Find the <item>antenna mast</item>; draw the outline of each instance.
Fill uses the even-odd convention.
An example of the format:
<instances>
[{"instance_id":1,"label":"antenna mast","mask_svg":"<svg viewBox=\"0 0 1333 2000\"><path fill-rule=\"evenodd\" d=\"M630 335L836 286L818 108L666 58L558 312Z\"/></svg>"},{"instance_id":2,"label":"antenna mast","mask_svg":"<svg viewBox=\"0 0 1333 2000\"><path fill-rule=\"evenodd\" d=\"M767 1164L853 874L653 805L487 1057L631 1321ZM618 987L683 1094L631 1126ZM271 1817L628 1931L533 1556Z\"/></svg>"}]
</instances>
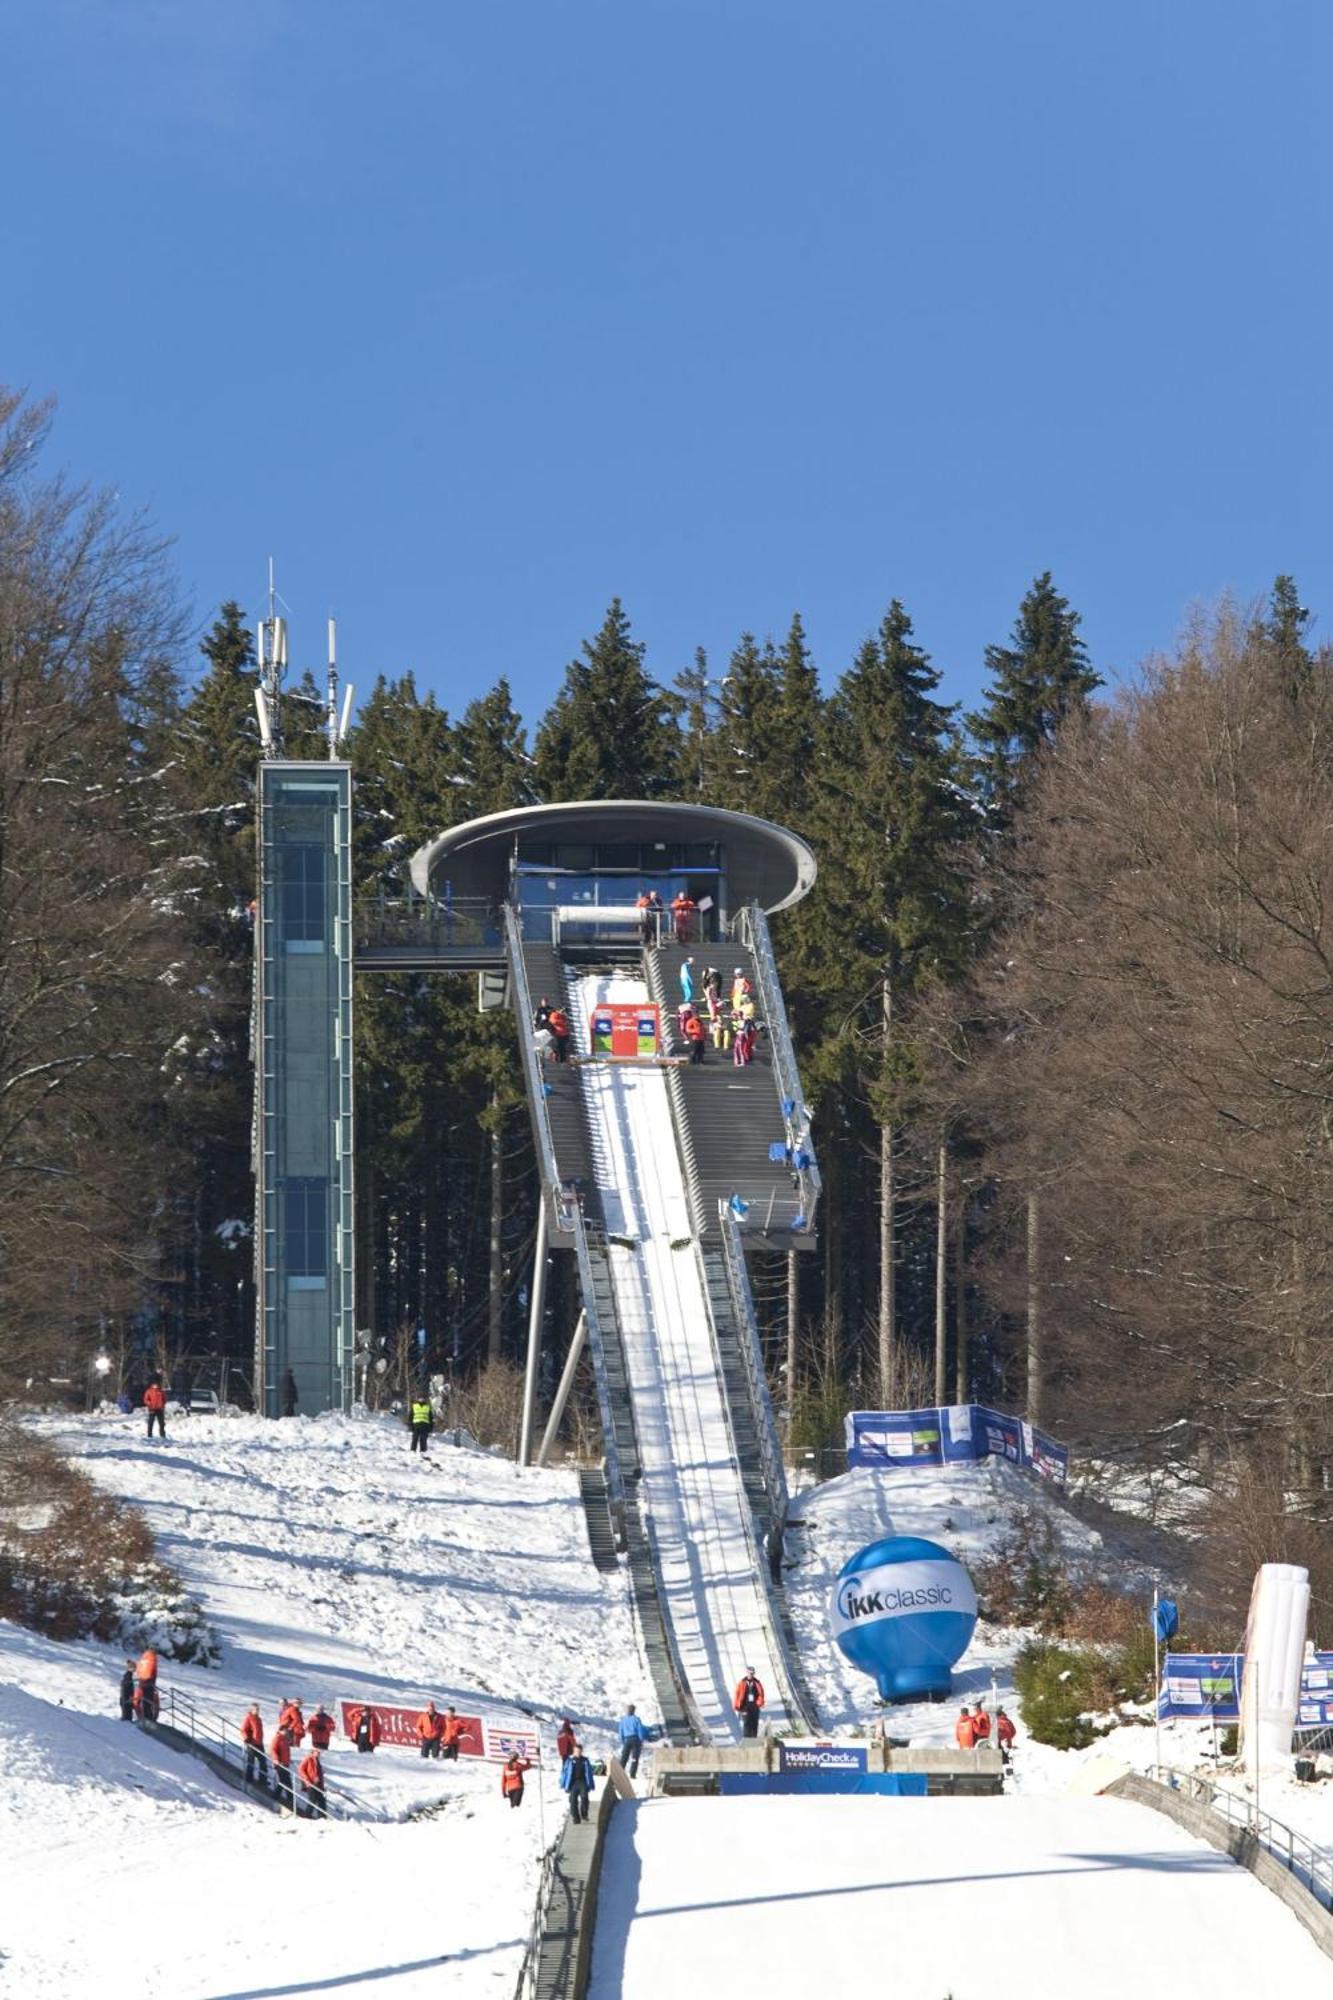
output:
<instances>
[{"instance_id":1,"label":"antenna mast","mask_svg":"<svg viewBox=\"0 0 1333 2000\"><path fill-rule=\"evenodd\" d=\"M258 626L257 639L258 683L255 695L264 758L280 757L282 744L280 720L281 691L287 665L287 622L277 614L273 559L269 557L268 615Z\"/></svg>"}]
</instances>

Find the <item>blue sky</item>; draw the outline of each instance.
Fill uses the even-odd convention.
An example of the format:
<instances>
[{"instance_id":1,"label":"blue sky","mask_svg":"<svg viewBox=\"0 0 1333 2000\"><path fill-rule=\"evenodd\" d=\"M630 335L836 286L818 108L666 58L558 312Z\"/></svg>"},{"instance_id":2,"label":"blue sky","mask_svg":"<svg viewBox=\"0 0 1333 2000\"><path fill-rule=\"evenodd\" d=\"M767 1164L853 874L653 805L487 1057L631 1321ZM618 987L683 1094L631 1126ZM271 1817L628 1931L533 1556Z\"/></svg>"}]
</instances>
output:
<instances>
[{"instance_id":1,"label":"blue sky","mask_svg":"<svg viewBox=\"0 0 1333 2000\"><path fill-rule=\"evenodd\" d=\"M779 634L799 607L827 682L898 594L956 701L976 700L986 642L1005 637L1027 582L1046 567L1080 610L1097 664L1120 672L1173 638L1194 601L1259 594L1285 569L1328 625L1332 547L1321 499L1330 442L1329 117L1333 13L1326 5L1064 0L618 0L488 0L23 0L6 15L0 378L60 396L55 458L149 509L176 541L180 579L202 625L226 595L258 608L270 552L293 617L294 659L318 663L329 608L353 680L410 669L455 712L504 672L533 719L616 593L666 681L704 643L717 670L742 629Z\"/></svg>"}]
</instances>

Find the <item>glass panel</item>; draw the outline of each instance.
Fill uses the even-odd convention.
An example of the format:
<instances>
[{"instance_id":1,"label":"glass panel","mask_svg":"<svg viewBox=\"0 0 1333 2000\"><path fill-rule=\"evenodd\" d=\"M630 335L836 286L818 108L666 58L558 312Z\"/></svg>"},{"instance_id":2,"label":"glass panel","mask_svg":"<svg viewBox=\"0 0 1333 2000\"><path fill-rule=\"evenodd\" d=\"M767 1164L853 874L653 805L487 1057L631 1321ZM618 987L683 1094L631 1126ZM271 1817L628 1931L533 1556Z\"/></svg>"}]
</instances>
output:
<instances>
[{"instance_id":1,"label":"glass panel","mask_svg":"<svg viewBox=\"0 0 1333 2000\"><path fill-rule=\"evenodd\" d=\"M322 1178L294 1178L284 1187L286 1258L289 1279L324 1277L328 1269L328 1183Z\"/></svg>"}]
</instances>

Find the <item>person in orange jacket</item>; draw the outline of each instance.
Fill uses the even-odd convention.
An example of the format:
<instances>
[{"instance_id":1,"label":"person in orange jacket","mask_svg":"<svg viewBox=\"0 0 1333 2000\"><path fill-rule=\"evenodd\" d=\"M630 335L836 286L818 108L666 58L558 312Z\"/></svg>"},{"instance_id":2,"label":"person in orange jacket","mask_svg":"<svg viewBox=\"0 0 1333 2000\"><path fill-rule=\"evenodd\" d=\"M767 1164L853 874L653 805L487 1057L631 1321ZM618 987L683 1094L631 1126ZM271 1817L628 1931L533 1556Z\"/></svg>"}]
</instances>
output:
<instances>
[{"instance_id":1,"label":"person in orange jacket","mask_svg":"<svg viewBox=\"0 0 1333 2000\"><path fill-rule=\"evenodd\" d=\"M975 1744L975 1732L973 1718L964 1704L955 1725L955 1736L958 1746L964 1750L971 1750Z\"/></svg>"},{"instance_id":2,"label":"person in orange jacket","mask_svg":"<svg viewBox=\"0 0 1333 2000\"><path fill-rule=\"evenodd\" d=\"M382 1733L380 1724L371 1705L367 1703L350 1710L348 1714L348 1726L359 1753L364 1754L374 1751L381 1739Z\"/></svg>"},{"instance_id":3,"label":"person in orange jacket","mask_svg":"<svg viewBox=\"0 0 1333 2000\"><path fill-rule=\"evenodd\" d=\"M974 1706L972 1719L974 1747L979 1747L988 1742L991 1734L991 1722L982 1702L978 1701Z\"/></svg>"},{"instance_id":4,"label":"person in orange jacket","mask_svg":"<svg viewBox=\"0 0 1333 2000\"><path fill-rule=\"evenodd\" d=\"M158 1656L154 1648L148 1647L140 1656L135 1668L134 1713L143 1721L157 1722L159 1711L159 1702L157 1686Z\"/></svg>"},{"instance_id":5,"label":"person in orange jacket","mask_svg":"<svg viewBox=\"0 0 1333 2000\"><path fill-rule=\"evenodd\" d=\"M704 1061L707 1042L707 1031L703 1022L695 1009L691 1008L683 1023L683 1032L689 1048L689 1060L691 1064L699 1064Z\"/></svg>"},{"instance_id":6,"label":"person in orange jacket","mask_svg":"<svg viewBox=\"0 0 1333 2000\"><path fill-rule=\"evenodd\" d=\"M441 1722L441 1754L444 1759L454 1761L458 1759L461 1740L465 1726L463 1719L458 1715L451 1704Z\"/></svg>"},{"instance_id":7,"label":"person in orange jacket","mask_svg":"<svg viewBox=\"0 0 1333 2000\"><path fill-rule=\"evenodd\" d=\"M161 1440L166 1441L165 1422L166 1394L159 1377L154 1376L149 1382L143 1393L143 1406L147 1413L147 1436L151 1441L155 1421Z\"/></svg>"},{"instance_id":8,"label":"person in orange jacket","mask_svg":"<svg viewBox=\"0 0 1333 2000\"><path fill-rule=\"evenodd\" d=\"M765 1705L765 1692L752 1667L748 1667L736 1688L733 1705L734 1709L742 1718L743 1735L747 1738L757 1738L760 1713Z\"/></svg>"},{"instance_id":9,"label":"person in orange jacket","mask_svg":"<svg viewBox=\"0 0 1333 2000\"><path fill-rule=\"evenodd\" d=\"M443 1719L439 1714L433 1700L429 1700L425 1709L417 1717L416 1732L420 1741L422 1759L439 1759L443 1733Z\"/></svg>"},{"instance_id":10,"label":"person in orange jacket","mask_svg":"<svg viewBox=\"0 0 1333 2000\"><path fill-rule=\"evenodd\" d=\"M1002 1759L1006 1764L1010 1762L1010 1754L1016 1735L1015 1726L1003 1707L999 1706L996 1713L995 1732Z\"/></svg>"},{"instance_id":11,"label":"person in orange jacket","mask_svg":"<svg viewBox=\"0 0 1333 2000\"><path fill-rule=\"evenodd\" d=\"M255 1780L255 1775L263 1789L268 1789L268 1769L264 1746L264 1729L258 1703L253 1701L241 1725L241 1736L246 1749L244 1781L248 1784Z\"/></svg>"},{"instance_id":12,"label":"person in orange jacket","mask_svg":"<svg viewBox=\"0 0 1333 2000\"><path fill-rule=\"evenodd\" d=\"M328 1748L335 1732L334 1720L320 1703L307 1724L307 1731L313 1748L322 1752Z\"/></svg>"},{"instance_id":13,"label":"person in orange jacket","mask_svg":"<svg viewBox=\"0 0 1333 2000\"><path fill-rule=\"evenodd\" d=\"M289 1729L294 1744L299 1747L307 1731L300 1702L288 1696L284 1701L278 1720L279 1726Z\"/></svg>"},{"instance_id":14,"label":"person in orange jacket","mask_svg":"<svg viewBox=\"0 0 1333 2000\"><path fill-rule=\"evenodd\" d=\"M524 1773L531 1768L530 1760L523 1759L514 1751L502 1767L502 1794L513 1809L521 1806L524 1790Z\"/></svg>"},{"instance_id":15,"label":"person in orange jacket","mask_svg":"<svg viewBox=\"0 0 1333 2000\"><path fill-rule=\"evenodd\" d=\"M551 1038L553 1058L557 1064L565 1064L568 1060L571 1030L568 1016L564 1009L558 1005L552 1008L546 1026Z\"/></svg>"},{"instance_id":16,"label":"person in orange jacket","mask_svg":"<svg viewBox=\"0 0 1333 2000\"><path fill-rule=\"evenodd\" d=\"M291 1731L282 1725L278 1725L268 1747L274 1770L274 1789L281 1811L294 1813L295 1805L291 1770L292 1744Z\"/></svg>"},{"instance_id":17,"label":"person in orange jacket","mask_svg":"<svg viewBox=\"0 0 1333 2000\"><path fill-rule=\"evenodd\" d=\"M327 1817L327 1800L323 1767L318 1751L313 1748L300 1763L298 1774L307 1810L307 1816L314 1818Z\"/></svg>"}]
</instances>

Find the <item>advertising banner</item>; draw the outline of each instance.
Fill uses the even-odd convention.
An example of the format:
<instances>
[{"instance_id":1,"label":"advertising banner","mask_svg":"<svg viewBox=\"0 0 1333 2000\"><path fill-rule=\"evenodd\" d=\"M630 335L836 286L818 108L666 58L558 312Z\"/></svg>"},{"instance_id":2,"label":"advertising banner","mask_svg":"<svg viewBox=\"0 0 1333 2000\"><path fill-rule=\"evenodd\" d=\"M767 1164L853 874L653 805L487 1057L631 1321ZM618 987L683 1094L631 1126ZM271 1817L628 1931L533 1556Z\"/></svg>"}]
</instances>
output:
<instances>
[{"instance_id":1,"label":"advertising banner","mask_svg":"<svg viewBox=\"0 0 1333 2000\"><path fill-rule=\"evenodd\" d=\"M890 1412L852 1412L847 1418L849 1466L908 1462L936 1466L943 1464L940 1413L937 1409Z\"/></svg>"},{"instance_id":2,"label":"advertising banner","mask_svg":"<svg viewBox=\"0 0 1333 2000\"><path fill-rule=\"evenodd\" d=\"M591 1046L594 1055L623 1058L656 1057L659 1047L659 1014L656 1005L648 1003L606 1003L594 1009L591 1019Z\"/></svg>"},{"instance_id":3,"label":"advertising banner","mask_svg":"<svg viewBox=\"0 0 1333 2000\"><path fill-rule=\"evenodd\" d=\"M974 1462L997 1456L1062 1485L1068 1479L1069 1449L1026 1421L979 1405L957 1405L905 1411L852 1411L844 1421L849 1468L871 1466L910 1470L917 1467Z\"/></svg>"},{"instance_id":4,"label":"advertising banner","mask_svg":"<svg viewBox=\"0 0 1333 2000\"><path fill-rule=\"evenodd\" d=\"M1024 1463L1022 1426L1019 1420L987 1408L980 1408L978 1412L986 1447L985 1452L977 1455L1001 1457L1020 1465Z\"/></svg>"},{"instance_id":5,"label":"advertising banner","mask_svg":"<svg viewBox=\"0 0 1333 2000\"><path fill-rule=\"evenodd\" d=\"M1298 1729L1322 1729L1333 1725L1333 1653L1316 1653L1302 1666L1297 1724Z\"/></svg>"},{"instance_id":6,"label":"advertising banner","mask_svg":"<svg viewBox=\"0 0 1333 2000\"><path fill-rule=\"evenodd\" d=\"M1240 1654L1212 1655L1167 1653L1163 1662L1162 1680L1158 1698L1158 1717L1163 1720L1174 1718L1225 1722L1238 1721L1244 1656Z\"/></svg>"},{"instance_id":7,"label":"advertising banner","mask_svg":"<svg viewBox=\"0 0 1333 2000\"><path fill-rule=\"evenodd\" d=\"M1067 1480L1069 1460L1068 1448L1034 1427L1032 1433L1030 1456L1032 1470L1042 1477L1063 1485Z\"/></svg>"},{"instance_id":8,"label":"advertising banner","mask_svg":"<svg viewBox=\"0 0 1333 2000\"><path fill-rule=\"evenodd\" d=\"M864 1745L842 1744L831 1742L809 1743L794 1743L778 1740L778 1767L781 1772L834 1772L864 1774L868 1770L867 1751Z\"/></svg>"},{"instance_id":9,"label":"advertising banner","mask_svg":"<svg viewBox=\"0 0 1333 2000\"><path fill-rule=\"evenodd\" d=\"M539 1751L539 1740L536 1731L488 1724L484 1718L468 1714L459 1717L464 1726L459 1741L460 1756L503 1762L514 1751L536 1763ZM420 1707L402 1707L379 1704L370 1704L381 1730L381 1745L408 1746L418 1750L417 1719L424 1705ZM354 1725L351 1718L364 1704L344 1700L339 1703L343 1733L350 1741L354 1736ZM436 1701L442 1715L448 1704Z\"/></svg>"}]
</instances>

